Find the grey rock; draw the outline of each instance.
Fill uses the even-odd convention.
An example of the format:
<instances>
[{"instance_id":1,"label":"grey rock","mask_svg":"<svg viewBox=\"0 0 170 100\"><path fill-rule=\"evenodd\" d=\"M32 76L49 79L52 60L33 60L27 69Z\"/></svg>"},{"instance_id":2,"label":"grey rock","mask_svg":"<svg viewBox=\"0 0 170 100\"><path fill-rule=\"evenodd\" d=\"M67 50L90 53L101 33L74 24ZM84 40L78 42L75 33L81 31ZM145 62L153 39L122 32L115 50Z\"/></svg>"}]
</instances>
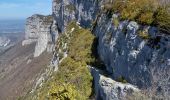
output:
<instances>
[{"instance_id":1,"label":"grey rock","mask_svg":"<svg viewBox=\"0 0 170 100\"><path fill-rule=\"evenodd\" d=\"M164 97L168 97L170 94L169 79L170 81L170 67L169 63L170 55L170 36L162 34L160 34L158 30L154 27L144 26L139 25L135 22L121 21L117 29L112 23L112 19L109 19L106 14L102 14L98 21L98 22L94 30L93 30L96 35L99 39L98 49L98 53L100 57L104 62L106 66L107 71L111 73L113 78L117 78L121 76L125 77L131 84L139 86L139 88L146 89L156 95L160 94L164 96ZM149 39L143 39L139 36L138 31L140 27L143 31L146 30L150 36Z\"/></svg>"},{"instance_id":2,"label":"grey rock","mask_svg":"<svg viewBox=\"0 0 170 100\"><path fill-rule=\"evenodd\" d=\"M25 32L25 39L22 43L23 47L25 45L31 44L36 42L35 50L34 55L34 57L36 57L40 56L43 52L47 50L47 52L51 52L53 51L56 38L57 33L58 34L55 30L55 27L53 23L53 17L51 16L36 15L38 14L34 15L28 18L26 23Z\"/></svg>"},{"instance_id":3,"label":"grey rock","mask_svg":"<svg viewBox=\"0 0 170 100\"><path fill-rule=\"evenodd\" d=\"M94 79L94 85L95 89L96 97L97 100L126 100L126 96L133 93L134 92L140 93L140 91L137 87L127 83L125 84L118 82L117 82L112 79L101 74L100 71L93 68L91 68L91 72ZM132 93L129 92L131 91Z\"/></svg>"},{"instance_id":4,"label":"grey rock","mask_svg":"<svg viewBox=\"0 0 170 100\"><path fill-rule=\"evenodd\" d=\"M112 2L114 0L87 0L89 1L83 0L53 0L53 5L52 10L53 8L53 13L54 19L55 19L57 23L56 24L59 31L62 32L64 31L65 27L69 22L74 20L80 23L82 27L87 27L91 26L92 23L96 17L99 12L101 8L100 8L104 3L108 2Z\"/></svg>"},{"instance_id":5,"label":"grey rock","mask_svg":"<svg viewBox=\"0 0 170 100\"><path fill-rule=\"evenodd\" d=\"M97 37L99 41L98 42L98 53L101 59L104 63L106 67L107 72L112 75L110 80L105 77L99 75L99 83L99 87L96 87L97 91L97 95L101 95L105 99L113 99L118 100L117 94L118 96L117 89L115 89L114 81L111 81L111 79L115 79L121 76L125 77L126 80L130 83L137 86L141 89L146 89L149 93L163 96L168 98L170 94L170 76L170 36L161 34L159 32L156 27L144 26L140 25L135 22L131 21L132 22L126 21L120 21L119 25L118 27L114 25L111 18L109 18L107 14L100 12L103 6L106 2L111 2L114 0L87 0L89 1L81 0L53 0L53 15L54 19L52 23L42 24L44 21L44 17L42 21L40 16L37 20L37 16L32 16L34 17L29 19L27 27L29 31L26 31L26 40L30 42L26 42L22 44L29 44L31 42L36 42L37 44L35 50L34 57L38 56L47 49L50 52L52 47L53 42L57 40L59 34L65 31L66 25L73 20L80 24L80 26L85 27L90 27L95 19L97 19L97 23L92 29L94 33ZM149 39L143 39L139 36L138 31L140 28L145 31L150 35ZM58 58L54 57L51 63L57 66L59 62ZM99 12L101 16L96 16ZM117 15L113 15L114 18ZM122 95L125 93L119 93ZM123 95L119 97L124 97ZM106 87L109 86L110 88ZM100 80L101 76L101 82Z\"/></svg>"}]
</instances>

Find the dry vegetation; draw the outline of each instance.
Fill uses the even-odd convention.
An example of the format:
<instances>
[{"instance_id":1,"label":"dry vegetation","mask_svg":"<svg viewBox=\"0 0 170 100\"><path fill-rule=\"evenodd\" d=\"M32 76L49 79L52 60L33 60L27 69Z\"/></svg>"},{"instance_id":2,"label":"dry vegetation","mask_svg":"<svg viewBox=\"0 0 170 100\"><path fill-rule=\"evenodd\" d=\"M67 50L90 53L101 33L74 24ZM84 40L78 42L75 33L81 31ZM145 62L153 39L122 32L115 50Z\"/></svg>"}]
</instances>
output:
<instances>
[{"instance_id":1,"label":"dry vegetation","mask_svg":"<svg viewBox=\"0 0 170 100\"><path fill-rule=\"evenodd\" d=\"M67 51L68 56L67 57L63 59L63 56L60 57L62 60L58 67L59 67L58 71L54 73L48 81L43 84L43 86L38 89L33 93L26 96L26 99L31 100L87 100L90 96L92 92L92 77L88 68L88 64L94 61L94 57L92 55L92 48L93 42L95 37L92 35L90 31L79 27L74 22L69 24L66 30L69 32L67 32L62 34L58 41L58 46L55 50L62 49L64 44L67 44L67 48L64 48L61 53L63 53ZM66 49L68 50L63 50Z\"/></svg>"},{"instance_id":2,"label":"dry vegetation","mask_svg":"<svg viewBox=\"0 0 170 100\"><path fill-rule=\"evenodd\" d=\"M170 5L169 0L162 0L164 1L158 0L116 0L112 3L105 4L104 9L109 15L109 17L112 13L116 13L119 14L120 18L120 20L132 20L136 21L141 24L145 25L149 25L156 26L159 28L160 32L168 34L170 34L170 13L169 8L170 10Z\"/></svg>"}]
</instances>

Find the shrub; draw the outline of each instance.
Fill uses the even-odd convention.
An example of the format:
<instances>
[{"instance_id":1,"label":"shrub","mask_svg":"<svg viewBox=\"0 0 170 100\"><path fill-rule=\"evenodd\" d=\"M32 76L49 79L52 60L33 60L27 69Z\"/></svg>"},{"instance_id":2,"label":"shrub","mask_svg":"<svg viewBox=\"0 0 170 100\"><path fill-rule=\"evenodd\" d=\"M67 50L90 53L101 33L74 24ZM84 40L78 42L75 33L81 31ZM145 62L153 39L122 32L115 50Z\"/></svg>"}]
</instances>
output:
<instances>
[{"instance_id":1,"label":"shrub","mask_svg":"<svg viewBox=\"0 0 170 100\"><path fill-rule=\"evenodd\" d=\"M70 84L60 84L54 83L50 85L52 86L51 87L49 91L50 96L49 99L52 100L74 100L72 99L76 98L77 93L78 94L76 90L75 92L75 87Z\"/></svg>"},{"instance_id":2,"label":"shrub","mask_svg":"<svg viewBox=\"0 0 170 100\"><path fill-rule=\"evenodd\" d=\"M70 56L72 58L77 61L82 61L82 60L86 62L87 63L91 62L91 60L95 59L91 56L92 52L91 49L93 41L95 37L93 36L89 30L81 29L79 30L75 30L75 31L72 37L71 36L71 40L69 44L68 44L69 46L68 53Z\"/></svg>"},{"instance_id":3,"label":"shrub","mask_svg":"<svg viewBox=\"0 0 170 100\"><path fill-rule=\"evenodd\" d=\"M137 20L138 20L138 22L143 24L150 25L153 23L154 19L153 17L154 13L152 12L144 12L146 13L141 13L141 14Z\"/></svg>"},{"instance_id":4,"label":"shrub","mask_svg":"<svg viewBox=\"0 0 170 100\"><path fill-rule=\"evenodd\" d=\"M160 7L157 9L157 13L154 15L156 16L155 25L156 23L158 27L161 32L165 33L170 34L170 12L166 9L170 9L166 7Z\"/></svg>"},{"instance_id":5,"label":"shrub","mask_svg":"<svg viewBox=\"0 0 170 100\"><path fill-rule=\"evenodd\" d=\"M113 23L116 28L119 26L119 19L117 18L113 18Z\"/></svg>"},{"instance_id":6,"label":"shrub","mask_svg":"<svg viewBox=\"0 0 170 100\"><path fill-rule=\"evenodd\" d=\"M123 76L121 76L117 78L117 80L118 82L127 83L127 82Z\"/></svg>"},{"instance_id":7,"label":"shrub","mask_svg":"<svg viewBox=\"0 0 170 100\"><path fill-rule=\"evenodd\" d=\"M74 98L82 98L83 100L88 98L90 95L92 91L91 89L92 83L91 84L92 80L92 77L87 67L86 63L82 61L83 62L78 62L69 57L68 57L66 58L61 62L58 73L55 75L56 79L55 78L56 82L56 83L60 83L62 84L57 84L56 87L61 86L63 84L69 84L71 85L70 89L73 90L67 93L72 95L72 91L74 92ZM57 93L60 91L57 91L53 93ZM62 93L61 95L63 95Z\"/></svg>"},{"instance_id":8,"label":"shrub","mask_svg":"<svg viewBox=\"0 0 170 100\"><path fill-rule=\"evenodd\" d=\"M123 20L132 20L136 21L141 24L148 25L157 25L161 32L164 33L170 34L170 17L169 4L162 4L161 1L157 0L115 0L113 4L105 4L105 11L107 8L109 12L112 11L114 13L118 13L120 15L120 19ZM113 14L111 13L110 13L108 14Z\"/></svg>"},{"instance_id":9,"label":"shrub","mask_svg":"<svg viewBox=\"0 0 170 100\"><path fill-rule=\"evenodd\" d=\"M138 11L129 10L127 9L123 9L123 11L121 13L121 19L124 20L135 20L135 19L139 13Z\"/></svg>"},{"instance_id":10,"label":"shrub","mask_svg":"<svg viewBox=\"0 0 170 100\"><path fill-rule=\"evenodd\" d=\"M143 39L149 39L150 37L150 36L146 30L139 30L138 34L140 38L141 37Z\"/></svg>"}]
</instances>

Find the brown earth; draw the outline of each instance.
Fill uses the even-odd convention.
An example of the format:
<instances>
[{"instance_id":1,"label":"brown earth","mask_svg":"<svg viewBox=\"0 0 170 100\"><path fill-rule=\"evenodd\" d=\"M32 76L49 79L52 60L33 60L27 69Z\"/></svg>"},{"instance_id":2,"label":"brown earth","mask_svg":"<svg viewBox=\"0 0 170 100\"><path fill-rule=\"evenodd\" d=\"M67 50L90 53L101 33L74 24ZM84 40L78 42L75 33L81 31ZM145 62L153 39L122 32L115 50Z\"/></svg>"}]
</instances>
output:
<instances>
[{"instance_id":1,"label":"brown earth","mask_svg":"<svg viewBox=\"0 0 170 100\"><path fill-rule=\"evenodd\" d=\"M33 54L35 46L35 44L33 44L25 46L21 46L21 43L18 43L17 45L13 47L9 50L4 53L4 54L0 56L0 100L16 100L21 96L29 92L35 82L36 78L37 78L39 73L40 73L46 68L50 61L52 57L52 54L47 53L43 53L40 57L34 58L33 59Z\"/></svg>"}]
</instances>

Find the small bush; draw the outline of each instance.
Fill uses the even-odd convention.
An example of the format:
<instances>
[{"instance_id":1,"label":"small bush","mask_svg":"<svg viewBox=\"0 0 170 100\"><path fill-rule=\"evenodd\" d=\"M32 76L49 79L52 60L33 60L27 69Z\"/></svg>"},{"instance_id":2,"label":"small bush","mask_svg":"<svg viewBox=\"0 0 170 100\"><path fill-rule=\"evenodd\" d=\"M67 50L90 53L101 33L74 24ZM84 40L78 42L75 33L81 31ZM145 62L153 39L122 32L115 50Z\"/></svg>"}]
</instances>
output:
<instances>
[{"instance_id":1,"label":"small bush","mask_svg":"<svg viewBox=\"0 0 170 100\"><path fill-rule=\"evenodd\" d=\"M116 28L119 26L119 19L117 18L113 18L113 23Z\"/></svg>"},{"instance_id":2,"label":"small bush","mask_svg":"<svg viewBox=\"0 0 170 100\"><path fill-rule=\"evenodd\" d=\"M57 85L56 83L52 83L54 84L51 84L51 89L49 90L50 92L49 91L50 96L49 99L52 100L74 100L72 99L76 98L77 93L78 94L76 90L75 92L75 86L73 86L70 84L59 84Z\"/></svg>"},{"instance_id":3,"label":"small bush","mask_svg":"<svg viewBox=\"0 0 170 100\"><path fill-rule=\"evenodd\" d=\"M153 23L154 19L153 17L154 13L152 12L144 12L146 13L141 13L141 14L137 20L138 20L138 22L143 24L150 25Z\"/></svg>"},{"instance_id":4,"label":"small bush","mask_svg":"<svg viewBox=\"0 0 170 100\"><path fill-rule=\"evenodd\" d=\"M85 61L87 63L91 62L94 58L91 56L92 52L91 49L93 41L95 37L93 36L89 30L81 29L79 30L75 30L74 34L73 35L70 39L71 39L70 43L68 45L69 47L68 52L69 50L68 54L70 55L70 57L77 61Z\"/></svg>"},{"instance_id":5,"label":"small bush","mask_svg":"<svg viewBox=\"0 0 170 100\"><path fill-rule=\"evenodd\" d=\"M166 7L159 7L157 10L156 14L154 15L156 16L155 25L156 23L158 27L161 32L165 33L170 34L170 12L166 9L170 9Z\"/></svg>"},{"instance_id":6,"label":"small bush","mask_svg":"<svg viewBox=\"0 0 170 100\"><path fill-rule=\"evenodd\" d=\"M128 83L127 82L123 76L119 76L121 77L118 77L116 81L124 83Z\"/></svg>"},{"instance_id":7,"label":"small bush","mask_svg":"<svg viewBox=\"0 0 170 100\"><path fill-rule=\"evenodd\" d=\"M139 30L138 34L140 38L141 37L143 39L149 39L150 37L150 36L146 30Z\"/></svg>"}]
</instances>

